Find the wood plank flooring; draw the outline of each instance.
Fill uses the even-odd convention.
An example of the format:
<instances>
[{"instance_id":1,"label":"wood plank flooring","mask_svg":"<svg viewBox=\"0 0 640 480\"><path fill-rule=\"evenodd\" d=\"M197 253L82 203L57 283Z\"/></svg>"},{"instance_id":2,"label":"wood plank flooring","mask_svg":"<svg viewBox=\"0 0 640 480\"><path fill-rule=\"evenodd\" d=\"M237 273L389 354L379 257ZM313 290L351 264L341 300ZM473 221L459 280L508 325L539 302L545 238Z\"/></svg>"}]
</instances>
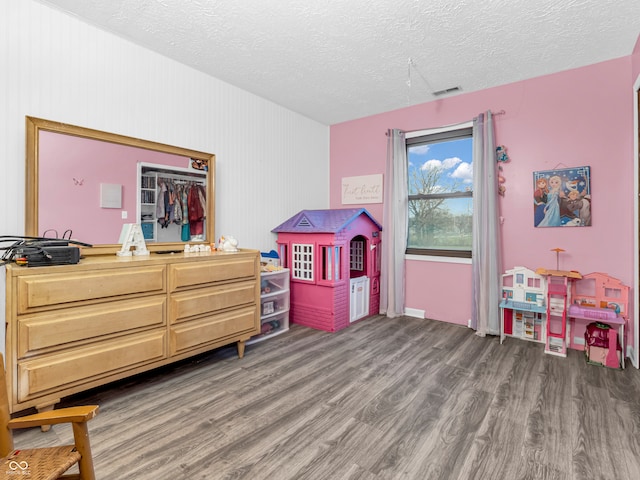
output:
<instances>
[{"instance_id":1,"label":"wood plank flooring","mask_svg":"<svg viewBox=\"0 0 640 480\"><path fill-rule=\"evenodd\" d=\"M89 424L97 477L108 480L250 479L289 480L492 479L623 480L640 478L640 372L632 367L622 371L587 365L581 352L571 351L566 359L543 354L543 345L508 338L502 346L495 337L479 338L469 329L439 322L405 317L396 319L371 317L333 334L293 325L290 332L247 348L244 359L238 359L233 345L190 360L63 400L63 405L98 403L102 411ZM69 426L56 426L46 433L33 429L15 434L17 449L71 440Z\"/></svg>"}]
</instances>

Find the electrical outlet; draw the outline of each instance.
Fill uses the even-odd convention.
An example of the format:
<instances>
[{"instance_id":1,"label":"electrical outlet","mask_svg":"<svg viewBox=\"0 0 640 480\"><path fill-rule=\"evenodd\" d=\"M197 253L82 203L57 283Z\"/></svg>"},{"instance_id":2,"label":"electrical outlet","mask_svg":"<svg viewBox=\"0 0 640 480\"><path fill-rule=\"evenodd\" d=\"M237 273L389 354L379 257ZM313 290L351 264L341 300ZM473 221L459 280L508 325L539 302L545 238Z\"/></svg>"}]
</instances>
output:
<instances>
[{"instance_id":1,"label":"electrical outlet","mask_svg":"<svg viewBox=\"0 0 640 480\"><path fill-rule=\"evenodd\" d=\"M121 213L121 218L123 219L127 219L128 217L128 212L123 210Z\"/></svg>"}]
</instances>

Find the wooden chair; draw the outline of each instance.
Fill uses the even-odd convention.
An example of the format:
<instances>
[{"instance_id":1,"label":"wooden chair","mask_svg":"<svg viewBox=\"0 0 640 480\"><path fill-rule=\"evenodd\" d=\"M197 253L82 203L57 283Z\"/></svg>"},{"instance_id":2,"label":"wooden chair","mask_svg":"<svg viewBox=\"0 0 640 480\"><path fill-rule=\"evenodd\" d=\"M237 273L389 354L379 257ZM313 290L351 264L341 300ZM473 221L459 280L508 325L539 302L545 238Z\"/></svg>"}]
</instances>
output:
<instances>
[{"instance_id":1,"label":"wooden chair","mask_svg":"<svg viewBox=\"0 0 640 480\"><path fill-rule=\"evenodd\" d=\"M10 414L3 357L0 353L0 456L3 457L0 466L0 479L9 479L26 478L30 480L63 479L95 480L95 477L88 433L87 422L97 414L99 406L80 406L48 411L12 419ZM62 423L71 423L74 437L74 445L45 448L14 450L12 430L23 428L49 426ZM79 474L63 474L77 463L79 468Z\"/></svg>"}]
</instances>

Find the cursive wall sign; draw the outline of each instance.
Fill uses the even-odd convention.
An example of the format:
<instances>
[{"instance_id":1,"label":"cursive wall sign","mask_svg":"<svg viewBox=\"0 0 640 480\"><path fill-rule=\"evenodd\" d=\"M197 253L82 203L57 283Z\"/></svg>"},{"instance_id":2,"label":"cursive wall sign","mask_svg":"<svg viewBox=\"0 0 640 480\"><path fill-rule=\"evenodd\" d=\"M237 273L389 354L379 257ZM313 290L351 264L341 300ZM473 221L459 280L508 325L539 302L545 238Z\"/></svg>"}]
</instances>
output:
<instances>
[{"instance_id":1,"label":"cursive wall sign","mask_svg":"<svg viewBox=\"0 0 640 480\"><path fill-rule=\"evenodd\" d=\"M342 204L370 204L383 202L383 174L374 174L365 176L345 177L342 180Z\"/></svg>"}]
</instances>

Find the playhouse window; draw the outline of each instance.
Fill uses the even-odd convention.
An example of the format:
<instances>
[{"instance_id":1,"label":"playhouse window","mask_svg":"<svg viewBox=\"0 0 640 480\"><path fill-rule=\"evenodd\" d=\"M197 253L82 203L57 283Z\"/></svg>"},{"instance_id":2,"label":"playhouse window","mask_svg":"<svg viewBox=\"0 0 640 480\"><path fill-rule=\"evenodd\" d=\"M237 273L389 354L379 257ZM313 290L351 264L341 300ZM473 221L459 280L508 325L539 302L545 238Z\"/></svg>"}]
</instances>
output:
<instances>
[{"instance_id":1,"label":"playhouse window","mask_svg":"<svg viewBox=\"0 0 640 480\"><path fill-rule=\"evenodd\" d=\"M281 262L281 266L284 268L288 268L288 253L287 244L282 243L284 244L279 244L279 255Z\"/></svg>"},{"instance_id":2,"label":"playhouse window","mask_svg":"<svg viewBox=\"0 0 640 480\"><path fill-rule=\"evenodd\" d=\"M472 155L473 149L472 127L447 130L406 139L408 167L408 229L407 254L418 254L463 257L471 258L472 234L473 195Z\"/></svg>"},{"instance_id":3,"label":"playhouse window","mask_svg":"<svg viewBox=\"0 0 640 480\"><path fill-rule=\"evenodd\" d=\"M374 245L374 272L372 273L376 274L380 272L381 268L381 248L378 247L378 245Z\"/></svg>"},{"instance_id":4,"label":"playhouse window","mask_svg":"<svg viewBox=\"0 0 640 480\"><path fill-rule=\"evenodd\" d=\"M292 278L302 280L314 280L313 261L314 253L312 244L293 244L292 247L293 250L292 255Z\"/></svg>"},{"instance_id":5,"label":"playhouse window","mask_svg":"<svg viewBox=\"0 0 640 480\"><path fill-rule=\"evenodd\" d=\"M322 269L321 280L332 280L333 276L332 248L329 246L321 246L322 258L322 263L321 265Z\"/></svg>"},{"instance_id":6,"label":"playhouse window","mask_svg":"<svg viewBox=\"0 0 640 480\"><path fill-rule=\"evenodd\" d=\"M350 269L357 271L364 271L364 241L354 241L356 240L350 242Z\"/></svg>"},{"instance_id":7,"label":"playhouse window","mask_svg":"<svg viewBox=\"0 0 640 480\"><path fill-rule=\"evenodd\" d=\"M340 263L341 247L337 246L322 246L321 249L322 258L321 267L322 269L321 280L330 281L336 281L340 280Z\"/></svg>"}]
</instances>

